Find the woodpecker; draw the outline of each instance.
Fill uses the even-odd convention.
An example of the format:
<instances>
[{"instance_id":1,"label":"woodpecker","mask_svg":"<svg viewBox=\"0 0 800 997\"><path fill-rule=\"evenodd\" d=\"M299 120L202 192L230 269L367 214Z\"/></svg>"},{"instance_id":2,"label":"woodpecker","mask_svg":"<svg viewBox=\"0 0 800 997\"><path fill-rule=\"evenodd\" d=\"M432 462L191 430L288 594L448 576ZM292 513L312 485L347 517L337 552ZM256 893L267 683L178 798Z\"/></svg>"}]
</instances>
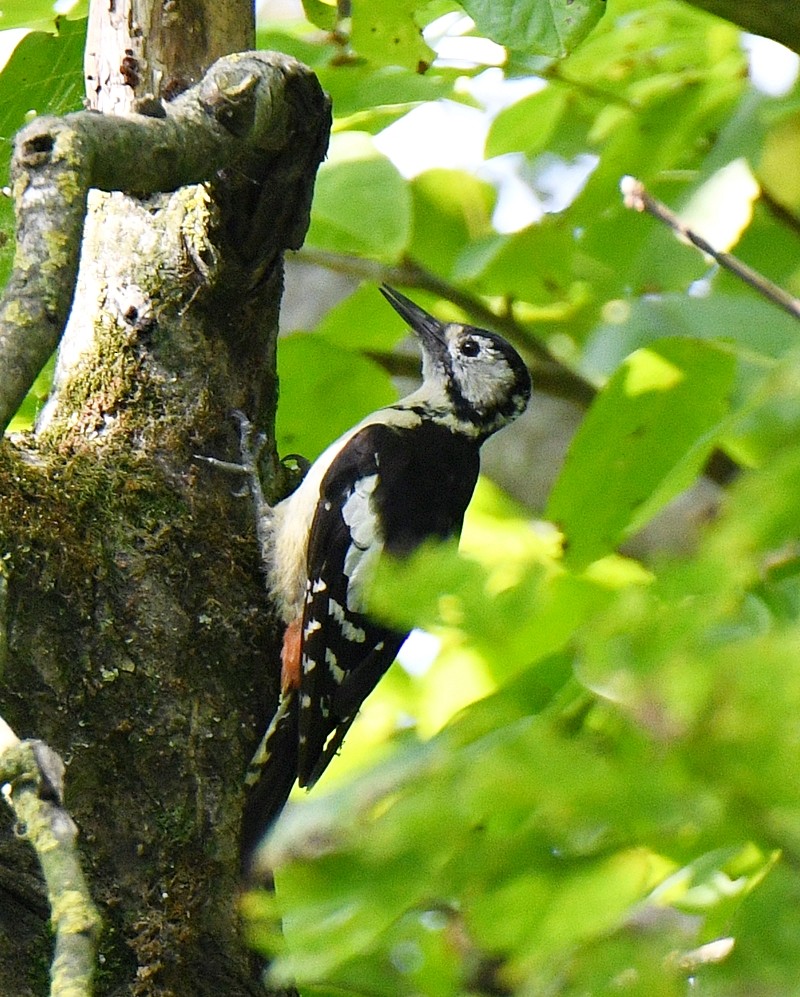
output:
<instances>
[{"instance_id":1,"label":"woodpecker","mask_svg":"<svg viewBox=\"0 0 800 997\"><path fill-rule=\"evenodd\" d=\"M242 828L242 853L245 869L260 838L279 815L294 784L311 788L336 754L361 705L393 661L407 635L372 620L364 610L366 589L380 553L406 556L428 538L457 537L478 476L480 444L524 411L531 395L530 375L520 356L501 336L466 324L440 322L402 294L384 285L380 291L418 337L422 353L422 385L407 397L366 417L325 450L293 493L271 509L264 503L256 478L252 484L270 593L286 626L282 652L281 687L279 705L245 776L248 789Z\"/></svg>"}]
</instances>

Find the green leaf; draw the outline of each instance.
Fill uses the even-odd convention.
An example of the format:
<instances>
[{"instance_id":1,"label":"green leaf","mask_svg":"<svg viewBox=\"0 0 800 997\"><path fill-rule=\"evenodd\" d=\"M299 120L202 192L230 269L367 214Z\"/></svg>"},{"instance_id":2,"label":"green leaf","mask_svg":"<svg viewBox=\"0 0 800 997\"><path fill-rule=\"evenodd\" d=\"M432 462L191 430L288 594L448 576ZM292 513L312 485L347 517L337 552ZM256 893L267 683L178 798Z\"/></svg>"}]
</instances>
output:
<instances>
[{"instance_id":1,"label":"green leaf","mask_svg":"<svg viewBox=\"0 0 800 997\"><path fill-rule=\"evenodd\" d=\"M546 870L523 870L520 876L491 891L475 908L469 922L480 941L491 950L503 949L510 943L527 951L536 950L537 960L544 960L558 950L585 939L605 935L619 925L631 906L645 896L655 863L647 851L634 849L604 858L575 862L554 863ZM503 910L514 910L520 912L512 928L517 937L508 937L509 925Z\"/></svg>"},{"instance_id":2,"label":"green leaf","mask_svg":"<svg viewBox=\"0 0 800 997\"><path fill-rule=\"evenodd\" d=\"M287 31L280 30L274 25L269 25L265 28L257 28L256 47L260 50L281 52L292 56L301 62L321 73L325 71L330 61L339 51L339 47L326 37L315 34L309 37L296 35Z\"/></svg>"},{"instance_id":3,"label":"green leaf","mask_svg":"<svg viewBox=\"0 0 800 997\"><path fill-rule=\"evenodd\" d=\"M57 34L33 32L25 36L16 48L0 76L0 177L5 184L10 159L12 136L28 119L31 113L42 114L61 114L81 108L84 94L83 65L83 51L87 21L70 21L59 17Z\"/></svg>"},{"instance_id":4,"label":"green leaf","mask_svg":"<svg viewBox=\"0 0 800 997\"><path fill-rule=\"evenodd\" d=\"M575 235L564 224L562 219L547 217L540 222L510 236L491 235L466 245L454 265L454 279L472 284L482 293L488 296L510 297L537 304L548 304L569 299L575 282L571 265L576 245Z\"/></svg>"},{"instance_id":5,"label":"green leaf","mask_svg":"<svg viewBox=\"0 0 800 997\"><path fill-rule=\"evenodd\" d=\"M736 908L740 907L743 899L760 882L775 863L778 854L765 855L752 845L725 847L700 856L665 879L651 895L651 900L661 905L670 905L691 914L713 912L718 930L724 930Z\"/></svg>"},{"instance_id":6,"label":"green leaf","mask_svg":"<svg viewBox=\"0 0 800 997\"><path fill-rule=\"evenodd\" d=\"M54 0L5 0L0 7L0 27L4 30L22 27L36 29L52 29L56 20L65 20L56 13ZM88 11L88 0L80 0L69 9L69 19L86 18Z\"/></svg>"},{"instance_id":7,"label":"green leaf","mask_svg":"<svg viewBox=\"0 0 800 997\"><path fill-rule=\"evenodd\" d=\"M736 366L731 352L697 340L664 339L634 353L625 362L596 399L571 444L564 465L550 497L547 514L566 534L568 562L582 566L612 550L622 539L691 482L713 446L725 418Z\"/></svg>"},{"instance_id":8,"label":"green leaf","mask_svg":"<svg viewBox=\"0 0 800 997\"><path fill-rule=\"evenodd\" d=\"M294 334L280 340L278 364L281 386L277 425L278 448L281 454L298 453L310 459L315 458L331 442L370 412L392 402L397 396L388 376L375 364L359 355L343 351L310 334Z\"/></svg>"},{"instance_id":9,"label":"green leaf","mask_svg":"<svg viewBox=\"0 0 800 997\"><path fill-rule=\"evenodd\" d=\"M358 62L320 66L318 73L321 85L331 96L337 119L336 128L353 127L352 121L369 120L390 114L398 117L420 103L453 96L454 73L431 71L423 77L413 71L396 66L377 67Z\"/></svg>"},{"instance_id":10,"label":"green leaf","mask_svg":"<svg viewBox=\"0 0 800 997\"><path fill-rule=\"evenodd\" d=\"M652 99L656 91L663 94L670 85L674 88L694 81L696 86L709 72L721 83L730 70L729 60L733 58L740 68L745 64L737 28L689 5L669 0L617 0L609 5L608 13L591 37L568 57L563 66L566 77L604 90L590 92L607 104L624 94L634 96L627 88L643 85L635 94L641 103L645 97Z\"/></svg>"},{"instance_id":11,"label":"green leaf","mask_svg":"<svg viewBox=\"0 0 800 997\"><path fill-rule=\"evenodd\" d=\"M353 293L333 307L325 316L315 330L315 335L319 336L332 345L348 351L388 352L401 340L407 336L407 328L393 320L393 314L374 283L368 282L359 286Z\"/></svg>"},{"instance_id":12,"label":"green leaf","mask_svg":"<svg viewBox=\"0 0 800 997\"><path fill-rule=\"evenodd\" d=\"M466 642L481 654L483 668L495 682L513 681L522 669L563 649L579 626L609 599L609 591L601 581L571 574L547 557L540 542L526 523L518 522L494 531L494 551L487 551L486 557L509 552L501 563L490 566L458 553L454 545L429 544L402 561L384 559L380 562L369 602L371 612L401 630L418 626L438 632L456 631L455 642ZM430 674L430 681L436 681L436 664Z\"/></svg>"},{"instance_id":13,"label":"green leaf","mask_svg":"<svg viewBox=\"0 0 800 997\"><path fill-rule=\"evenodd\" d=\"M790 235L785 224L775 216L773 208L757 202L753 220L737 246L736 255L767 276L775 283L796 295L800 293L800 270L797 265L800 252L800 240L796 231ZM749 297L754 293L737 277L723 270L716 278L714 284L718 290L737 297Z\"/></svg>"},{"instance_id":14,"label":"green leaf","mask_svg":"<svg viewBox=\"0 0 800 997\"><path fill-rule=\"evenodd\" d=\"M773 126L766 138L761 155L759 166L759 176L775 198L784 206L796 211L800 204L800 185L791 164L797 161L797 157L800 152L800 113L783 118Z\"/></svg>"},{"instance_id":15,"label":"green leaf","mask_svg":"<svg viewBox=\"0 0 800 997\"><path fill-rule=\"evenodd\" d=\"M442 275L450 275L465 246L489 235L496 196L494 188L489 184L467 173L454 170L437 169L424 172L411 181L411 192L413 204L413 231L408 253L417 262Z\"/></svg>"},{"instance_id":16,"label":"green leaf","mask_svg":"<svg viewBox=\"0 0 800 997\"><path fill-rule=\"evenodd\" d=\"M306 240L308 246L333 252L361 254L389 262L397 259L407 245L411 226L411 203L407 184L393 165L377 152L369 136L363 133L347 132L333 137L329 160L323 164L317 176L311 225Z\"/></svg>"},{"instance_id":17,"label":"green leaf","mask_svg":"<svg viewBox=\"0 0 800 997\"><path fill-rule=\"evenodd\" d=\"M572 95L567 87L549 85L538 92L530 95L502 110L493 121L487 137L486 156L493 157L512 152L522 152L531 158L548 147L565 114L573 103Z\"/></svg>"},{"instance_id":18,"label":"green leaf","mask_svg":"<svg viewBox=\"0 0 800 997\"><path fill-rule=\"evenodd\" d=\"M321 1L323 0L302 0L303 8L305 14L309 21L316 26L326 31L332 31L336 26L338 19L338 9L336 3L329 4Z\"/></svg>"},{"instance_id":19,"label":"green leaf","mask_svg":"<svg viewBox=\"0 0 800 997\"><path fill-rule=\"evenodd\" d=\"M463 7L475 21L478 32L498 43L513 49L522 49L539 54L562 57L572 50L594 27L605 13L606 6L604 0L499 0L462 0Z\"/></svg>"},{"instance_id":20,"label":"green leaf","mask_svg":"<svg viewBox=\"0 0 800 997\"><path fill-rule=\"evenodd\" d=\"M730 958L724 961L717 969L718 987L715 992L719 994L733 994L743 981L752 981L749 988L752 993L759 984L764 991L777 995L792 993L800 970L800 938L790 929L787 918L774 919L775 912L787 911L800 901L800 877L785 863L779 863L762 884L743 905L736 919L736 943Z\"/></svg>"},{"instance_id":21,"label":"green leaf","mask_svg":"<svg viewBox=\"0 0 800 997\"><path fill-rule=\"evenodd\" d=\"M413 19L418 5L417 0L400 0L378 5L370 0L352 0L352 18L351 43L359 54L376 64L401 66L423 73L430 67L435 54L424 41L420 28Z\"/></svg>"},{"instance_id":22,"label":"green leaf","mask_svg":"<svg viewBox=\"0 0 800 997\"><path fill-rule=\"evenodd\" d=\"M610 302L606 307L603 324L596 328L587 341L584 352L583 371L593 377L606 378L636 349L664 338L678 336L736 344L739 355L779 360L797 345L798 335L797 320L775 308L771 303L753 294L746 297L714 292L707 297L692 297L679 293Z\"/></svg>"},{"instance_id":23,"label":"green leaf","mask_svg":"<svg viewBox=\"0 0 800 997\"><path fill-rule=\"evenodd\" d=\"M6 431L7 433L20 432L26 432L30 430L50 391L55 367L55 353L40 372L22 404L12 419Z\"/></svg>"}]
</instances>

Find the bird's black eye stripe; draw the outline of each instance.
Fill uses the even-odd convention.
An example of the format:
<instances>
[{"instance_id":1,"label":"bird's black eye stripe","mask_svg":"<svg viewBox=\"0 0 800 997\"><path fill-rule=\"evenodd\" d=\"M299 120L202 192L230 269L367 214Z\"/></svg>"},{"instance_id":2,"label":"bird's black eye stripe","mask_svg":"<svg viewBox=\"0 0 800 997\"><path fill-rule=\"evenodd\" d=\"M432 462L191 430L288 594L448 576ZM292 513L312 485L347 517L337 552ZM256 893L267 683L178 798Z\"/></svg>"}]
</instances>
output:
<instances>
[{"instance_id":1,"label":"bird's black eye stripe","mask_svg":"<svg viewBox=\"0 0 800 997\"><path fill-rule=\"evenodd\" d=\"M460 346L460 351L462 355L469 357L476 357L480 352L481 348L479 342L475 339L470 337L463 340Z\"/></svg>"}]
</instances>

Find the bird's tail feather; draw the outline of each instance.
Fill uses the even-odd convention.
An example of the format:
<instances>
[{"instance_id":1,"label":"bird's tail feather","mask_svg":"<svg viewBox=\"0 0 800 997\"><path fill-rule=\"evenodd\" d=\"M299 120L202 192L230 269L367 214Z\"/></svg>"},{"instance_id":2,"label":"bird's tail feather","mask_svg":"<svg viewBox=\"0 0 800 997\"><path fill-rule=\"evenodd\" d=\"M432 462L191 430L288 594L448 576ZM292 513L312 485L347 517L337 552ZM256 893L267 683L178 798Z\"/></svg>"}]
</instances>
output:
<instances>
[{"instance_id":1,"label":"bird's tail feather","mask_svg":"<svg viewBox=\"0 0 800 997\"><path fill-rule=\"evenodd\" d=\"M293 691L282 696L278 709L249 765L246 777L246 794L241 825L240 850L242 872L247 876L251 870L254 854L259 844L282 811L296 779L298 759L298 723L296 693Z\"/></svg>"}]
</instances>

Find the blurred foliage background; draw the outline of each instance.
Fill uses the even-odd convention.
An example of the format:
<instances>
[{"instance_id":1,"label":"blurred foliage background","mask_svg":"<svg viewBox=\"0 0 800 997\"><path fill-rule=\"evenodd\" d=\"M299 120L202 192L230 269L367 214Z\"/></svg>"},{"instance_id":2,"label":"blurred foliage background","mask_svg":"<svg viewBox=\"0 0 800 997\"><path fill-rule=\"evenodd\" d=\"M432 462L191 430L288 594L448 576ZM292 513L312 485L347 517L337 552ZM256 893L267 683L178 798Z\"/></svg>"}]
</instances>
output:
<instances>
[{"instance_id":1,"label":"blurred foliage background","mask_svg":"<svg viewBox=\"0 0 800 997\"><path fill-rule=\"evenodd\" d=\"M619 179L632 173L710 239L800 294L800 96L796 55L680 0L352 0L351 6L304 0L303 9L261 5L258 46L290 52L313 67L333 99L335 123L329 158L320 172L310 232L288 294L322 306L312 318L289 314L281 349L280 446L313 458L340 430L397 395L396 375L414 375L402 324L382 303L374 283L394 282L440 316L493 326L527 356L538 388L531 421L556 397L580 414L580 426L543 492L537 476L541 455L524 424L487 462L513 499L487 479L480 484L460 548L424 549L408 563L382 565L373 610L400 626L423 628L365 708L341 755L315 794L290 806L263 851L277 891L247 896L244 911L254 946L274 957L271 974L310 995L710 995L800 994L800 780L800 327L790 318L620 200ZM80 107L83 14L80 3L54 24L50 2L0 4L8 60L0 75L0 170L6 171L12 133L31 114ZM660 548L627 546L721 451L742 468L706 505L677 520ZM0 265L6 274L14 237L9 201L0 198ZM25 429L48 387L45 373L11 429ZM776 37L793 38L790 5L784 22L776 10Z\"/></svg>"}]
</instances>

